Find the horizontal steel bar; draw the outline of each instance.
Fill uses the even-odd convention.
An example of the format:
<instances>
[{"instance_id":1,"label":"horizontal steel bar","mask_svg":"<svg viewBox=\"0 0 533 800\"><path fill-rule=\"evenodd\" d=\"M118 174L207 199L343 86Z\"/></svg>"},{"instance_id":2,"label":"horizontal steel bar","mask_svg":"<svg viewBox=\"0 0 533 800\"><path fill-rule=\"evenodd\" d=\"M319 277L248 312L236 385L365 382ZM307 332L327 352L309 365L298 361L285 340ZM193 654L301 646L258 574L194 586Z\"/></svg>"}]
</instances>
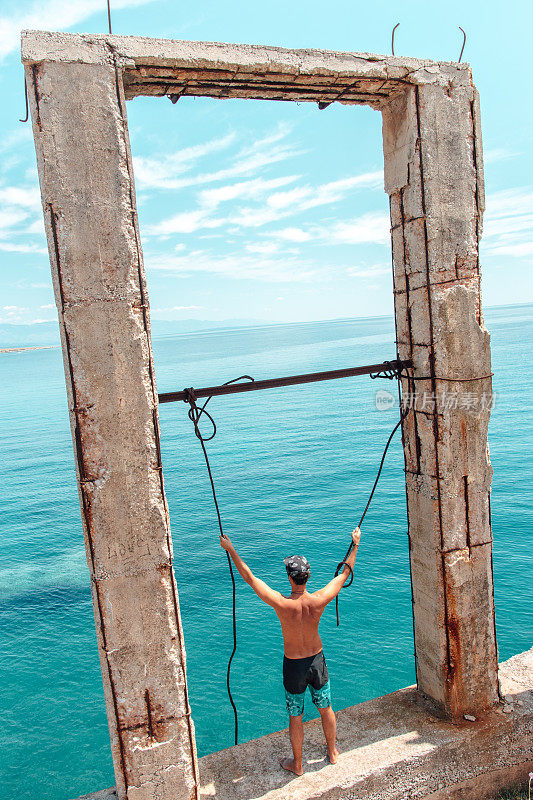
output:
<instances>
[{"instance_id":1,"label":"horizontal steel bar","mask_svg":"<svg viewBox=\"0 0 533 800\"><path fill-rule=\"evenodd\" d=\"M241 383L237 383L194 389L194 394L197 399L215 396L226 395L275 388L335 379L351 377L392 370L396 371L404 367L413 366L411 361L404 361L395 360L382 363L357 367L313 373ZM162 393L158 395L159 403L166 403L178 401L188 401L186 390L174 392Z\"/></svg>"}]
</instances>

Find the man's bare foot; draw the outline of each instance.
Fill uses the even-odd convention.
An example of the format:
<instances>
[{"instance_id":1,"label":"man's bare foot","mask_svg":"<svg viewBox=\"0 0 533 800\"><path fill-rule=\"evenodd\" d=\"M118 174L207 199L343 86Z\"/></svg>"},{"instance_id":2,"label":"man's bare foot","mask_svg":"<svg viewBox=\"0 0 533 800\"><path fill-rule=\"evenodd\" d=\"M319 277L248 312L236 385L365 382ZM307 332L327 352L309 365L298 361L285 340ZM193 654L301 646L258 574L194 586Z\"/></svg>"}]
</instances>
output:
<instances>
[{"instance_id":1,"label":"man's bare foot","mask_svg":"<svg viewBox=\"0 0 533 800\"><path fill-rule=\"evenodd\" d=\"M340 754L337 748L334 749L333 753L328 752L328 757L331 764L336 764L338 760L338 758Z\"/></svg>"},{"instance_id":2,"label":"man's bare foot","mask_svg":"<svg viewBox=\"0 0 533 800\"><path fill-rule=\"evenodd\" d=\"M288 758L284 758L280 760L280 764L282 768L299 776L303 775L303 769L301 765L298 767L294 759Z\"/></svg>"}]
</instances>

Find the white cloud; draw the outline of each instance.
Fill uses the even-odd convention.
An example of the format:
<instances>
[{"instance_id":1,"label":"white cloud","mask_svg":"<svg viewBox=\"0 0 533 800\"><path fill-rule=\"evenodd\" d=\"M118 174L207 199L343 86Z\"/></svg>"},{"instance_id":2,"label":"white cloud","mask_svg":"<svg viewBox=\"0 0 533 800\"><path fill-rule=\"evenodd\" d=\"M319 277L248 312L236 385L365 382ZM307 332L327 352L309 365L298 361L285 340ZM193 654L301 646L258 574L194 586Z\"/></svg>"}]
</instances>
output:
<instances>
[{"instance_id":1,"label":"white cloud","mask_svg":"<svg viewBox=\"0 0 533 800\"><path fill-rule=\"evenodd\" d=\"M51 289L52 285L51 280L48 282L31 282L25 279L17 281L14 285L18 288L27 289L27 288L36 289Z\"/></svg>"},{"instance_id":2,"label":"white cloud","mask_svg":"<svg viewBox=\"0 0 533 800\"><path fill-rule=\"evenodd\" d=\"M520 154L519 153L503 148L490 148L492 149L485 150L483 154L483 161L486 163L493 163L512 158Z\"/></svg>"},{"instance_id":3,"label":"white cloud","mask_svg":"<svg viewBox=\"0 0 533 800\"><path fill-rule=\"evenodd\" d=\"M533 187L516 187L488 194L486 200L486 205L487 217L492 218L518 214L522 214L530 210L533 198Z\"/></svg>"},{"instance_id":4,"label":"white cloud","mask_svg":"<svg viewBox=\"0 0 533 800\"><path fill-rule=\"evenodd\" d=\"M259 178L248 180L200 191L198 195L198 200L201 206L213 209L222 203L244 198L255 198L272 190L286 185L296 180L298 176L285 176L268 180Z\"/></svg>"},{"instance_id":5,"label":"white cloud","mask_svg":"<svg viewBox=\"0 0 533 800\"><path fill-rule=\"evenodd\" d=\"M518 187L489 194L486 200L486 212L483 228L483 237L481 243L481 250L484 255L497 256L505 255L519 258L533 255L533 187Z\"/></svg>"},{"instance_id":6,"label":"white cloud","mask_svg":"<svg viewBox=\"0 0 533 800\"><path fill-rule=\"evenodd\" d=\"M153 188L174 189L216 183L220 185L197 190L195 205L191 204L187 209L143 228L143 235L165 237L181 234L196 234L203 231L203 236L217 236L237 234L241 228L259 228L318 207L342 201L353 191L364 189L375 189L382 186L383 174L381 170L350 176L316 185L293 185L301 177L295 174L263 179L259 173L264 169L299 153L287 138L292 130L291 126L281 123L275 130L245 146L229 159L229 165L213 172L198 171L199 161L219 150L227 150L237 138L234 134L174 153L163 158L136 158L136 176L142 183ZM300 228L286 228L277 238L300 243L309 240L313 234ZM265 254L273 249L263 242L255 252ZM219 215L218 209L226 204L230 209L225 215ZM238 201L245 201L246 205L238 206ZM342 232L339 228L337 235L341 238ZM370 241L360 236L360 241Z\"/></svg>"},{"instance_id":7,"label":"white cloud","mask_svg":"<svg viewBox=\"0 0 533 800\"><path fill-rule=\"evenodd\" d=\"M254 242L246 244L246 249L248 252L255 253L262 255L271 255L279 251L279 245L274 242Z\"/></svg>"},{"instance_id":8,"label":"white cloud","mask_svg":"<svg viewBox=\"0 0 533 800\"><path fill-rule=\"evenodd\" d=\"M297 227L289 227L271 233L272 236L285 241L296 243L302 243L308 241L313 238L310 232Z\"/></svg>"},{"instance_id":9,"label":"white cloud","mask_svg":"<svg viewBox=\"0 0 533 800\"><path fill-rule=\"evenodd\" d=\"M46 253L46 249L41 245L32 244L27 242L19 243L7 242L6 239L10 239L14 236L18 236L36 233L42 234L43 229L40 194L38 187L10 186L0 185L0 241L0 249L4 251L26 253ZM34 215L37 210L40 216L32 223L28 223L30 215Z\"/></svg>"},{"instance_id":10,"label":"white cloud","mask_svg":"<svg viewBox=\"0 0 533 800\"><path fill-rule=\"evenodd\" d=\"M6 305L1 308L3 313L0 313L0 322L5 323L16 323L25 321L24 317L30 312L30 308L14 305Z\"/></svg>"},{"instance_id":11,"label":"white cloud","mask_svg":"<svg viewBox=\"0 0 533 800\"><path fill-rule=\"evenodd\" d=\"M284 252L282 257L274 249L262 248L259 243L245 248L251 255L241 251L224 255L213 254L205 250L196 250L184 255L166 255L160 254L146 255L145 260L148 270L172 272L187 276L205 273L238 280L251 280L263 282L284 284L291 283L304 283L313 280L329 280L332 276L374 279L391 272L390 264L382 262L373 264L349 265L342 263L326 263L321 259L316 263L291 252ZM156 309L157 312L177 310L193 310L195 306L185 306L172 309Z\"/></svg>"},{"instance_id":12,"label":"white cloud","mask_svg":"<svg viewBox=\"0 0 533 800\"><path fill-rule=\"evenodd\" d=\"M36 187L23 188L25 187L6 186L8 187L0 187L0 202L13 206L17 206L34 210L41 210L41 198L39 189Z\"/></svg>"},{"instance_id":13,"label":"white cloud","mask_svg":"<svg viewBox=\"0 0 533 800\"><path fill-rule=\"evenodd\" d=\"M292 157L299 152L290 144L283 141L291 131L291 126L279 125L274 132L242 148L230 158L230 165L213 172L192 172L201 159L217 151L227 149L236 139L235 133L230 133L223 137L192 148L185 148L162 158L134 158L135 180L144 188L155 188L173 190L223 181L249 177L257 174L266 167Z\"/></svg>"},{"instance_id":14,"label":"white cloud","mask_svg":"<svg viewBox=\"0 0 533 800\"><path fill-rule=\"evenodd\" d=\"M316 187L310 186L299 187L288 192L273 194L268 200L268 205L274 208L289 208L295 206L301 212L323 205L331 204L341 200L351 191L356 188L368 188L375 189L381 187L383 183L383 171L376 171L325 183Z\"/></svg>"},{"instance_id":15,"label":"white cloud","mask_svg":"<svg viewBox=\"0 0 533 800\"><path fill-rule=\"evenodd\" d=\"M28 214L20 209L11 207L6 207L4 208L0 208L0 238L4 238L12 233L14 228L26 219L27 219Z\"/></svg>"},{"instance_id":16,"label":"white cloud","mask_svg":"<svg viewBox=\"0 0 533 800\"><path fill-rule=\"evenodd\" d=\"M511 243L507 244L503 243L492 247L488 251L490 255L507 255L515 257L522 257L533 256L533 241L513 244Z\"/></svg>"},{"instance_id":17,"label":"white cloud","mask_svg":"<svg viewBox=\"0 0 533 800\"><path fill-rule=\"evenodd\" d=\"M287 159L302 152L294 149L292 145L282 142L292 131L292 126L286 123L280 123L275 130L241 150L237 157L236 162L233 168L237 174L252 174L258 172L265 167Z\"/></svg>"},{"instance_id":18,"label":"white cloud","mask_svg":"<svg viewBox=\"0 0 533 800\"><path fill-rule=\"evenodd\" d=\"M323 240L328 242L340 244L357 244L370 243L386 245L390 243L390 220L389 215L381 212L369 212L351 220L334 223L330 226L322 228L320 232Z\"/></svg>"},{"instance_id":19,"label":"white cloud","mask_svg":"<svg viewBox=\"0 0 533 800\"><path fill-rule=\"evenodd\" d=\"M319 271L315 268L310 268L309 263L303 260L292 258L280 260L266 257L254 257L239 253L221 256L213 255L205 251L197 250L185 256L146 255L145 260L148 270L162 270L187 275L202 273L221 275L228 278L241 280L246 279L264 282L287 283L308 281L315 277Z\"/></svg>"},{"instance_id":20,"label":"white cloud","mask_svg":"<svg viewBox=\"0 0 533 800\"><path fill-rule=\"evenodd\" d=\"M269 190L294 182L298 176L291 175L269 180L258 178L200 191L198 197L199 208L178 214L147 228L146 234L166 236L177 233L194 233L201 229L214 228L230 225L239 228L258 228L288 217L303 213L316 207L334 203L344 199L351 191L361 188L376 188L381 185L383 174L380 170L313 186L294 187L285 191L272 193L258 205L238 208L227 218L213 216L212 212L222 203L242 199L260 200ZM347 239L349 231L337 226L336 236L341 240L343 233L347 243L375 241L377 234L375 228L368 232L369 238L364 238L364 231L351 231L351 238ZM299 243L312 239L312 234L300 228L288 228L274 234L280 238ZM366 227L378 224L375 218L384 219L383 215L368 214L361 219ZM379 243L389 239L389 222L379 233Z\"/></svg>"},{"instance_id":21,"label":"white cloud","mask_svg":"<svg viewBox=\"0 0 533 800\"><path fill-rule=\"evenodd\" d=\"M287 216L287 212L280 212L277 210L265 206L257 208L247 207L237 210L232 217L231 222L238 227L261 227L265 225Z\"/></svg>"},{"instance_id":22,"label":"white cloud","mask_svg":"<svg viewBox=\"0 0 533 800\"><path fill-rule=\"evenodd\" d=\"M14 324L33 324L43 322L55 321L57 318L55 311L55 306L51 304L42 305L37 308L33 308L15 305L6 305L0 308L0 322ZM46 312L51 312L45 316L34 317L32 316L39 312Z\"/></svg>"},{"instance_id":23,"label":"white cloud","mask_svg":"<svg viewBox=\"0 0 533 800\"><path fill-rule=\"evenodd\" d=\"M11 149L20 149L22 143L30 144L32 142L33 138L31 127L28 123L28 125L20 125L12 130L4 136L0 142L0 152L5 152ZM2 18L0 18L0 24L2 24ZM24 95L22 99L24 102Z\"/></svg>"},{"instance_id":24,"label":"white cloud","mask_svg":"<svg viewBox=\"0 0 533 800\"><path fill-rule=\"evenodd\" d=\"M312 192L312 189L309 185L304 187L297 187L285 192L279 192L272 195L267 199L267 204L271 209L278 210L282 210L297 205L301 207L302 202L307 199Z\"/></svg>"},{"instance_id":25,"label":"white cloud","mask_svg":"<svg viewBox=\"0 0 533 800\"><path fill-rule=\"evenodd\" d=\"M20 47L20 32L24 29L55 30L63 30L78 24L96 13L104 15L105 11L105 4L100 0L48 0L45 4L39 1L29 4L24 12L14 3L15 12L9 16L0 17L0 59ZM146 4L152 0L113 0L112 9L117 10Z\"/></svg>"},{"instance_id":26,"label":"white cloud","mask_svg":"<svg viewBox=\"0 0 533 800\"><path fill-rule=\"evenodd\" d=\"M158 314L180 312L185 312L198 311L203 309L203 306L195 305L178 305L178 306L155 308L151 308L151 314Z\"/></svg>"},{"instance_id":27,"label":"white cloud","mask_svg":"<svg viewBox=\"0 0 533 800\"><path fill-rule=\"evenodd\" d=\"M175 152L159 158L137 156L133 158L135 181L145 187L169 189L177 189L194 183L197 177L191 177L184 179L180 177L194 168L203 157L227 148L235 141L235 133L230 133L224 137L215 139L204 143L184 148Z\"/></svg>"},{"instance_id":28,"label":"white cloud","mask_svg":"<svg viewBox=\"0 0 533 800\"><path fill-rule=\"evenodd\" d=\"M320 206L332 204L342 200L352 191L357 188L377 188L382 184L383 173L379 171L364 174L326 183L316 186L295 187L287 191L274 193L268 197L265 206L257 208L246 207L240 210L235 216L233 221L237 224L244 227L259 227L281 219L299 214Z\"/></svg>"},{"instance_id":29,"label":"white cloud","mask_svg":"<svg viewBox=\"0 0 533 800\"><path fill-rule=\"evenodd\" d=\"M374 278L380 275L391 274L391 266L383 263L378 263L370 266L351 266L346 269L346 274L351 277L368 278Z\"/></svg>"},{"instance_id":30,"label":"white cloud","mask_svg":"<svg viewBox=\"0 0 533 800\"><path fill-rule=\"evenodd\" d=\"M533 230L533 213L527 213L526 209L522 209L523 213L516 211L509 214L503 214L499 217L492 214L487 216L483 229L483 235L487 238L504 236Z\"/></svg>"},{"instance_id":31,"label":"white cloud","mask_svg":"<svg viewBox=\"0 0 533 800\"><path fill-rule=\"evenodd\" d=\"M219 217L213 216L213 212L222 204L240 199L256 199L275 188L286 185L295 180L297 176L283 176L283 177L267 180L261 178L224 185L213 189L203 190L198 193L199 208L191 211L183 212L146 228L145 232L149 235L155 235L166 236L179 233L194 233L202 229L212 229L227 225L255 225L256 221L251 219L247 219L245 211L230 217ZM257 224L261 225L268 221L277 219L277 213L264 208L255 212L259 217Z\"/></svg>"},{"instance_id":32,"label":"white cloud","mask_svg":"<svg viewBox=\"0 0 533 800\"><path fill-rule=\"evenodd\" d=\"M47 254L48 252L46 248L38 245L8 242L0 242L0 251L18 253L30 253Z\"/></svg>"},{"instance_id":33,"label":"white cloud","mask_svg":"<svg viewBox=\"0 0 533 800\"><path fill-rule=\"evenodd\" d=\"M290 227L268 233L274 238L289 242L302 243L312 240L316 244L328 245L361 244L367 244L390 245L390 222L389 215L383 212L368 212L360 216L352 219L333 222L327 225L310 225L306 228L302 227Z\"/></svg>"},{"instance_id":34,"label":"white cloud","mask_svg":"<svg viewBox=\"0 0 533 800\"><path fill-rule=\"evenodd\" d=\"M146 233L150 235L156 235L167 236L173 234L183 233L190 234L205 228L215 228L221 226L227 221L221 218L211 218L207 209L198 209L194 211L180 213L161 222L146 228Z\"/></svg>"},{"instance_id":35,"label":"white cloud","mask_svg":"<svg viewBox=\"0 0 533 800\"><path fill-rule=\"evenodd\" d=\"M45 235L44 220L41 214L37 219L32 222L27 229L27 233L44 236Z\"/></svg>"}]
</instances>

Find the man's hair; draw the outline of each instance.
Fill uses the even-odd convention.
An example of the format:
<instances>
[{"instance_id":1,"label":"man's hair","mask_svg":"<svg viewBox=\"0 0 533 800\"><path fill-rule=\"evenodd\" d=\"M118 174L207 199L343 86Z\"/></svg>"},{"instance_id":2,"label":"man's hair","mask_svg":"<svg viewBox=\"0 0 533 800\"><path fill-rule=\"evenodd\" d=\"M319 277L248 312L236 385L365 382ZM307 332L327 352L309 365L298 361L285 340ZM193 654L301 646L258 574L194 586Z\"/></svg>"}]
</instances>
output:
<instances>
[{"instance_id":1,"label":"man's hair","mask_svg":"<svg viewBox=\"0 0 533 800\"><path fill-rule=\"evenodd\" d=\"M305 585L309 577L309 574L303 573L299 573L299 574L292 576L290 576L294 583L298 585Z\"/></svg>"}]
</instances>

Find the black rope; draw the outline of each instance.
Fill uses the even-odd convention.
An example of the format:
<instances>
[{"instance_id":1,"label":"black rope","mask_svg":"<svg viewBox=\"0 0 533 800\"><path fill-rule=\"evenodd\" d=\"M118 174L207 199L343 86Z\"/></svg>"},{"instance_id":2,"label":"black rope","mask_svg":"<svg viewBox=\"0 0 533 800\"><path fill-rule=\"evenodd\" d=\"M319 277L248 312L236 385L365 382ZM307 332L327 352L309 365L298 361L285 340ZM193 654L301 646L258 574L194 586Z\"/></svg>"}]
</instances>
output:
<instances>
[{"instance_id":1,"label":"black rope","mask_svg":"<svg viewBox=\"0 0 533 800\"><path fill-rule=\"evenodd\" d=\"M205 409L211 398L210 396L201 407L197 406L193 387L185 390L186 395L185 400L190 406L188 415L194 426L195 434L201 445L207 468L221 536L225 538L212 472L205 444L215 437L217 429L216 424L212 416ZM237 708L232 696L230 684L230 675L232 662L237 648L236 594L236 584L230 554L226 551L227 560L232 583L232 618L233 648L228 661L226 680L228 696L234 713L234 734L235 744L238 744L238 717ZM210 436L204 436L200 430L199 423L203 414L208 418L212 426L212 432ZM227 385L244 380L254 381L251 376L244 375L223 384Z\"/></svg>"},{"instance_id":2,"label":"black rope","mask_svg":"<svg viewBox=\"0 0 533 800\"><path fill-rule=\"evenodd\" d=\"M407 415L408 409L401 414L400 419L394 427L389 436L382 455L378 471L369 497L358 524L357 527L361 526L369 508L379 481L387 452L394 435ZM335 578L346 565L350 571L350 577L348 583L345 583L342 588L348 588L353 582L353 570L347 562L347 561L355 545L351 542L343 560L338 564L335 573ZM339 595L337 594L335 603L336 613L336 617L337 627L340 623L339 612ZM377 375L370 377L378 377Z\"/></svg>"},{"instance_id":3,"label":"black rope","mask_svg":"<svg viewBox=\"0 0 533 800\"><path fill-rule=\"evenodd\" d=\"M408 381L424 380L429 381L433 380L438 381L443 381L463 383L471 382L488 379L494 376L494 371L484 375L465 378L433 375L425 375L414 376L414 368L405 366L405 364L401 364L400 368L397 371L398 380L403 377L408 379ZM376 375L371 375L371 377L382 377L381 372ZM385 362L383 363L387 364L390 362Z\"/></svg>"},{"instance_id":4,"label":"black rope","mask_svg":"<svg viewBox=\"0 0 533 800\"><path fill-rule=\"evenodd\" d=\"M419 380L436 380L467 383L479 380L485 380L493 376L493 372L485 375L467 378L460 378L436 376L414 376L413 368L409 369L403 365L399 368L392 362L385 361L383 369L379 372L369 374L372 379L381 378L392 379L397 378L399 384L401 378L407 378L409 385L413 382ZM386 454L393 437L408 413L409 407L404 405L404 410L400 409L400 419L393 429L386 443L376 477L367 503L357 527L360 527L366 515L376 489L382 470ZM335 573L336 578L344 567L348 567L350 574L349 581L342 586L347 589L353 582L353 571L347 560L353 549L353 542L351 542L343 560L338 564ZM336 595L336 615L337 627L340 623L339 614L339 599Z\"/></svg>"},{"instance_id":5,"label":"black rope","mask_svg":"<svg viewBox=\"0 0 533 800\"><path fill-rule=\"evenodd\" d=\"M379 372L369 374L372 379L381 378L392 379L397 378L398 382L399 397L401 397L401 378L406 378L411 392L415 381L422 380L444 381L466 383L489 379L494 375L493 371L485 375L466 378L462 378L438 376L415 376L413 367L408 368L403 365L399 368L392 362L385 361L383 369ZM400 409L400 419L390 434L384 449L378 471L368 500L357 527L360 527L366 515L376 489L381 473L388 448L396 432L409 412L409 406L404 404ZM341 588L347 588L353 584L353 570L347 562L354 546L352 541L343 559L338 565L335 572L336 578L344 567L348 567L350 574L349 581ZM340 623L339 614L339 595L336 595L336 617L337 627Z\"/></svg>"},{"instance_id":6,"label":"black rope","mask_svg":"<svg viewBox=\"0 0 533 800\"><path fill-rule=\"evenodd\" d=\"M468 378L449 377L428 375L424 376L416 376L408 373L405 367L407 375L402 375L399 377L406 377L410 380L415 381L419 380L430 381L443 381L465 383L488 379L494 376L493 372L480 376L476 376Z\"/></svg>"}]
</instances>

